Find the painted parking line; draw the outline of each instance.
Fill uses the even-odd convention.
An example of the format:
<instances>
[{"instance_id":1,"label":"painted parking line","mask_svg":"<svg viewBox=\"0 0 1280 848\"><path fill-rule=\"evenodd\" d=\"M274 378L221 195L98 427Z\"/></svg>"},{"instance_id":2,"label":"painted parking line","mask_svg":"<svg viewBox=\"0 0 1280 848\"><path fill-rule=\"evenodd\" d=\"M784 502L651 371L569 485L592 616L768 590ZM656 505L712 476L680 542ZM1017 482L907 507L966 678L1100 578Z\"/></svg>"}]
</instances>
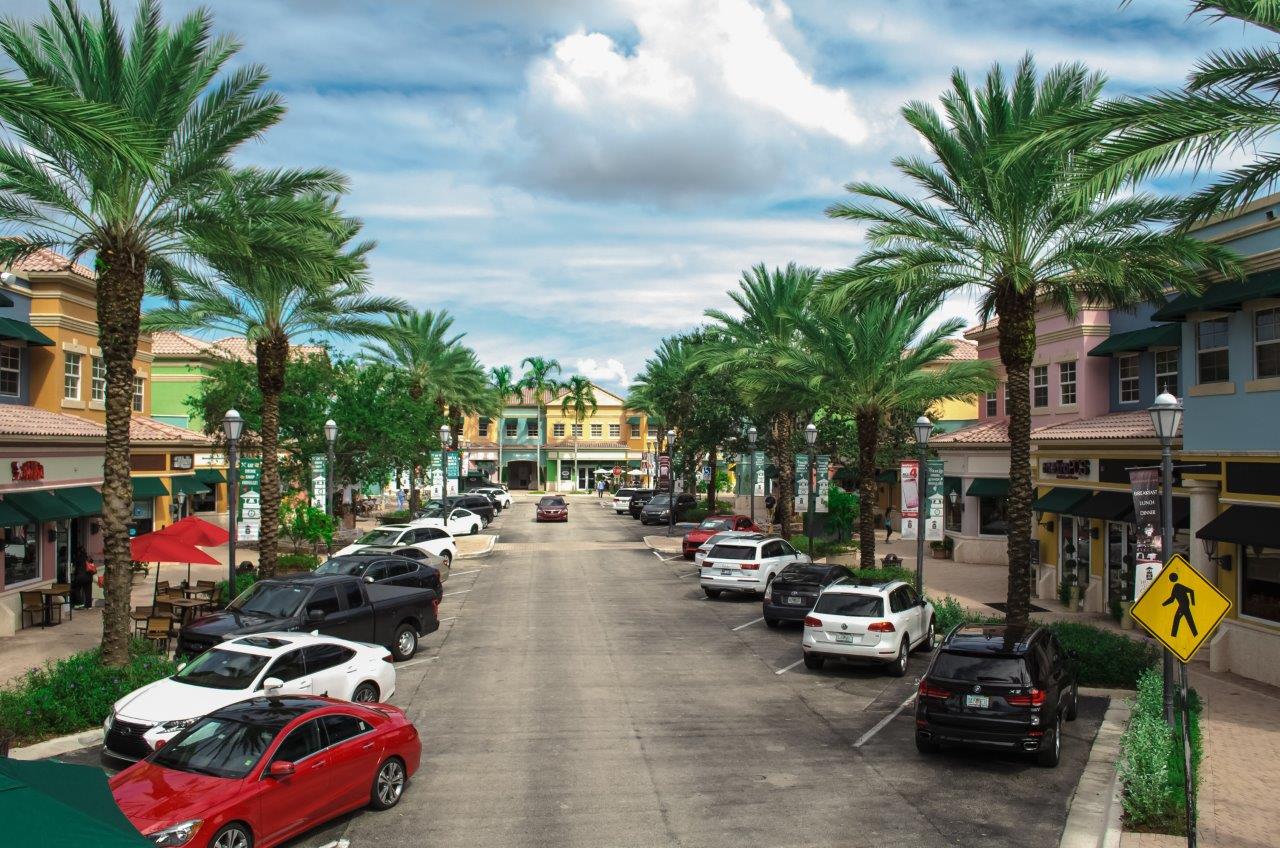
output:
<instances>
[{"instance_id":1,"label":"painted parking line","mask_svg":"<svg viewBox=\"0 0 1280 848\"><path fill-rule=\"evenodd\" d=\"M780 675L790 670L803 663L803 658L781 669L776 670L775 673L776 675Z\"/></svg>"},{"instance_id":2,"label":"painted parking line","mask_svg":"<svg viewBox=\"0 0 1280 848\"><path fill-rule=\"evenodd\" d=\"M916 692L910 696L892 712L886 716L855 742L852 747L860 748L899 715L903 710L914 702L916 698Z\"/></svg>"},{"instance_id":3,"label":"painted parking line","mask_svg":"<svg viewBox=\"0 0 1280 848\"><path fill-rule=\"evenodd\" d=\"M449 576L461 576L471 574L478 573L483 569L473 569L468 571L458 572L451 572Z\"/></svg>"},{"instance_id":4,"label":"painted parking line","mask_svg":"<svg viewBox=\"0 0 1280 848\"><path fill-rule=\"evenodd\" d=\"M452 617L450 617L439 619L439 623L442 623L450 621L456 620L456 616Z\"/></svg>"},{"instance_id":5,"label":"painted parking line","mask_svg":"<svg viewBox=\"0 0 1280 848\"><path fill-rule=\"evenodd\" d=\"M444 593L444 597L460 594L468 593L473 590L460 590L454 592Z\"/></svg>"},{"instance_id":6,"label":"painted parking line","mask_svg":"<svg viewBox=\"0 0 1280 848\"><path fill-rule=\"evenodd\" d=\"M397 669L403 669L440 659L438 655L398 664Z\"/></svg>"},{"instance_id":7,"label":"painted parking line","mask_svg":"<svg viewBox=\"0 0 1280 848\"><path fill-rule=\"evenodd\" d=\"M733 628L732 629L734 632L742 630L748 627L761 622L765 619L761 617L748 622Z\"/></svg>"}]
</instances>

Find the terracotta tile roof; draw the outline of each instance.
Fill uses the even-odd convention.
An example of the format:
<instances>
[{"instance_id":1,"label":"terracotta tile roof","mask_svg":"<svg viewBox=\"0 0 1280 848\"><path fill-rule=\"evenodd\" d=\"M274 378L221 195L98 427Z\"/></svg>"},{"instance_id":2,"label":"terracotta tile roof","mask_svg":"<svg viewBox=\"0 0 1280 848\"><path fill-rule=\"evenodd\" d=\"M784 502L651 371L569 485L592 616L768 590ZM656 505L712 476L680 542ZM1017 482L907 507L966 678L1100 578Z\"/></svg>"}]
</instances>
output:
<instances>
[{"instance_id":1,"label":"terracotta tile roof","mask_svg":"<svg viewBox=\"0 0 1280 848\"><path fill-rule=\"evenodd\" d=\"M932 437L929 445L1008 444L1008 419L1002 419L987 420L957 430L950 433Z\"/></svg>"},{"instance_id":2,"label":"terracotta tile roof","mask_svg":"<svg viewBox=\"0 0 1280 848\"><path fill-rule=\"evenodd\" d=\"M203 355L226 356L226 352L217 347L213 343L177 332L161 331L152 334L152 351L153 355L170 356L199 356Z\"/></svg>"},{"instance_id":3,"label":"terracotta tile roof","mask_svg":"<svg viewBox=\"0 0 1280 848\"><path fill-rule=\"evenodd\" d=\"M1157 437L1149 414L1145 409L1127 412L1113 413L1038 428L1032 432L1032 441L1065 440L1147 439L1154 441Z\"/></svg>"},{"instance_id":4,"label":"terracotta tile roof","mask_svg":"<svg viewBox=\"0 0 1280 848\"><path fill-rule=\"evenodd\" d=\"M14 272L20 274L24 272L47 273L70 271L89 280L97 279L93 270L79 263L73 262L68 258L49 249L41 248L30 255L13 263L10 269Z\"/></svg>"},{"instance_id":5,"label":"terracotta tile roof","mask_svg":"<svg viewBox=\"0 0 1280 848\"><path fill-rule=\"evenodd\" d=\"M70 415L52 412L30 406L10 404L0 404L0 435L104 438L106 431L104 426L91 421Z\"/></svg>"},{"instance_id":6,"label":"terracotta tile roof","mask_svg":"<svg viewBox=\"0 0 1280 848\"><path fill-rule=\"evenodd\" d=\"M179 442L203 445L213 445L213 440L201 433L159 421L151 418L135 415L130 422L130 442Z\"/></svg>"},{"instance_id":7,"label":"terracotta tile roof","mask_svg":"<svg viewBox=\"0 0 1280 848\"><path fill-rule=\"evenodd\" d=\"M224 354L244 362L255 362L255 354L247 340L241 337L230 337L213 341L210 345ZM290 346L290 356L296 359L317 355L327 355L327 350L323 346L298 344Z\"/></svg>"},{"instance_id":8,"label":"terracotta tile roof","mask_svg":"<svg viewBox=\"0 0 1280 848\"><path fill-rule=\"evenodd\" d=\"M977 343L963 338L950 339L955 343L951 353L948 356L942 357L937 361L944 362L973 361L979 360Z\"/></svg>"}]
</instances>

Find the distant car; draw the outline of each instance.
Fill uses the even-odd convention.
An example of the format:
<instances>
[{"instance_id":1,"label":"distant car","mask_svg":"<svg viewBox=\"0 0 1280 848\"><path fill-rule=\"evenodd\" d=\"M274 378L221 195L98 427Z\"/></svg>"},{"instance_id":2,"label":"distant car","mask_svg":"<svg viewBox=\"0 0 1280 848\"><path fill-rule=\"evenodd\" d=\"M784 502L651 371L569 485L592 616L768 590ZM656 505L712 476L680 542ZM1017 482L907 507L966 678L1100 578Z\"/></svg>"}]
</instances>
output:
<instances>
[{"instance_id":1,"label":"distant car","mask_svg":"<svg viewBox=\"0 0 1280 848\"><path fill-rule=\"evenodd\" d=\"M798 552L785 540L776 537L752 536L726 539L713 547L702 563L700 570L700 583L707 597L716 598L724 591L735 591L764 595L775 576L790 564L810 562L808 556Z\"/></svg>"},{"instance_id":2,"label":"distant car","mask_svg":"<svg viewBox=\"0 0 1280 848\"><path fill-rule=\"evenodd\" d=\"M332 557L314 570L318 574L348 574L360 577L369 583L428 588L440 595L443 579L440 570L427 562L386 552L394 549L374 549L366 548L358 554ZM404 549L426 556L431 555L413 548Z\"/></svg>"},{"instance_id":3,"label":"distant car","mask_svg":"<svg viewBox=\"0 0 1280 848\"><path fill-rule=\"evenodd\" d=\"M424 510L407 525L414 527L437 527L445 529L454 536L478 534L483 527L483 519L478 515L465 508L459 507L443 508L435 506Z\"/></svg>"},{"instance_id":4,"label":"distant car","mask_svg":"<svg viewBox=\"0 0 1280 848\"><path fill-rule=\"evenodd\" d=\"M483 486L470 490L472 492L477 492L493 499L496 503L499 509L505 510L510 507L512 503L512 499L508 491L504 488L496 486Z\"/></svg>"},{"instance_id":5,"label":"distant car","mask_svg":"<svg viewBox=\"0 0 1280 848\"><path fill-rule=\"evenodd\" d=\"M892 676L901 677L906 673L910 652L918 647L928 649L932 647L935 629L934 609L928 601L917 596L913 587L901 581L837 581L822 590L811 612L805 617L802 644L806 668L821 669L827 659L840 659L883 664Z\"/></svg>"},{"instance_id":6,"label":"distant car","mask_svg":"<svg viewBox=\"0 0 1280 848\"><path fill-rule=\"evenodd\" d=\"M654 496L656 492L652 490L637 490L630 498L627 511L631 518L636 519L640 519L643 508Z\"/></svg>"},{"instance_id":7,"label":"distant car","mask_svg":"<svg viewBox=\"0 0 1280 848\"><path fill-rule=\"evenodd\" d=\"M1065 651L1051 631L1036 627L1018 629L1005 625L961 625L947 635L919 683L916 705L916 744L921 753L934 753L943 743L1034 753L1040 766L1055 767L1061 758L1061 722L1075 720L1078 712L1078 682L1075 652Z\"/></svg>"},{"instance_id":8,"label":"distant car","mask_svg":"<svg viewBox=\"0 0 1280 848\"><path fill-rule=\"evenodd\" d=\"M498 511L495 501L483 493L469 493L445 499L449 507L466 509L480 516L486 526L496 518Z\"/></svg>"},{"instance_id":9,"label":"distant car","mask_svg":"<svg viewBox=\"0 0 1280 848\"><path fill-rule=\"evenodd\" d=\"M441 569L442 579L446 579L453 560L457 554L457 547L452 533L440 527L416 526L409 524L386 524L369 531L350 544L337 551L333 556L342 556L360 553L371 547L386 548L411 546L440 558L444 564L431 563Z\"/></svg>"},{"instance_id":10,"label":"distant car","mask_svg":"<svg viewBox=\"0 0 1280 848\"><path fill-rule=\"evenodd\" d=\"M633 488L620 488L614 495L611 506L618 515L622 515L628 511L633 496L643 492L652 495L652 490Z\"/></svg>"},{"instance_id":11,"label":"distant car","mask_svg":"<svg viewBox=\"0 0 1280 848\"><path fill-rule=\"evenodd\" d=\"M642 509L640 515L641 523L645 525L654 524L668 524L671 499L669 493L660 493L653 496ZM686 513L696 505L696 499L694 495L689 493L680 493L675 496L675 521L679 522Z\"/></svg>"},{"instance_id":12,"label":"distant car","mask_svg":"<svg viewBox=\"0 0 1280 848\"><path fill-rule=\"evenodd\" d=\"M264 692L276 694L313 694L360 702L387 701L395 692L396 675L388 649L326 636L280 632L269 632L227 640L180 666L177 673L134 690L115 702L104 724L104 751L110 758L135 761L150 755L206 714Z\"/></svg>"},{"instance_id":13,"label":"distant car","mask_svg":"<svg viewBox=\"0 0 1280 848\"><path fill-rule=\"evenodd\" d=\"M121 812L148 841L161 848L272 848L326 821L367 806L379 811L395 807L420 763L421 743L416 729L400 709L386 704L364 705L311 696L256 697L219 709L197 721L149 758L130 767L108 780L113 797Z\"/></svg>"},{"instance_id":14,"label":"distant car","mask_svg":"<svg viewBox=\"0 0 1280 848\"><path fill-rule=\"evenodd\" d=\"M797 563L787 566L780 571L765 592L762 604L762 614L767 626L776 627L783 622L802 622L814 606L822 589L840 580L855 580L852 571L845 566L820 563Z\"/></svg>"},{"instance_id":15,"label":"distant car","mask_svg":"<svg viewBox=\"0 0 1280 848\"><path fill-rule=\"evenodd\" d=\"M535 510L535 522L547 521L558 522L568 522L568 504L562 496L544 496L539 500Z\"/></svg>"},{"instance_id":16,"label":"distant car","mask_svg":"<svg viewBox=\"0 0 1280 848\"><path fill-rule=\"evenodd\" d=\"M709 538L718 532L729 531L760 532L760 528L746 515L715 515L707 517L695 528L687 532L683 538L682 551L685 559L694 560L696 550Z\"/></svg>"},{"instance_id":17,"label":"distant car","mask_svg":"<svg viewBox=\"0 0 1280 848\"><path fill-rule=\"evenodd\" d=\"M700 568L707 555L714 546L720 542L731 538L740 537L765 538L765 534L746 531L723 531L711 536L699 546L694 556L694 565Z\"/></svg>"}]
</instances>

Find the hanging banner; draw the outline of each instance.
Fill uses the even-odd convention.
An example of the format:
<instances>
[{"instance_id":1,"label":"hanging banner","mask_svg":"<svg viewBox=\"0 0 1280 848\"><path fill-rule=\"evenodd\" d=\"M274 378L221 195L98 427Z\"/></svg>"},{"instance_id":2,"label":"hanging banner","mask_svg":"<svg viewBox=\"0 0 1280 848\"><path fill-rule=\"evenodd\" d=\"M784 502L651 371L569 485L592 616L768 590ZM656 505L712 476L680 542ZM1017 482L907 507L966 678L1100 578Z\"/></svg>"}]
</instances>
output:
<instances>
[{"instance_id":1,"label":"hanging banner","mask_svg":"<svg viewBox=\"0 0 1280 848\"><path fill-rule=\"evenodd\" d=\"M766 460L764 452L758 450L754 455L754 495L762 497L765 495L765 472Z\"/></svg>"},{"instance_id":2,"label":"hanging banner","mask_svg":"<svg viewBox=\"0 0 1280 848\"><path fill-rule=\"evenodd\" d=\"M667 487L669 484L669 480L671 472L671 461L668 455L664 454L657 457L658 477L660 487Z\"/></svg>"},{"instance_id":3,"label":"hanging banner","mask_svg":"<svg viewBox=\"0 0 1280 848\"><path fill-rule=\"evenodd\" d=\"M925 514L925 540L930 541L942 541L944 537L944 462L940 459L929 459L927 463L927 478L926 482L927 494L925 500L928 508Z\"/></svg>"},{"instance_id":4,"label":"hanging banner","mask_svg":"<svg viewBox=\"0 0 1280 848\"><path fill-rule=\"evenodd\" d=\"M919 461L914 459L903 459L900 464L900 514L901 524L899 533L902 540L914 540L916 537L920 506L919 475Z\"/></svg>"},{"instance_id":5,"label":"hanging banner","mask_svg":"<svg viewBox=\"0 0 1280 848\"><path fill-rule=\"evenodd\" d=\"M828 513L829 475L830 459L829 455L818 455L816 459L816 470L817 492L815 511L819 513Z\"/></svg>"},{"instance_id":6,"label":"hanging banner","mask_svg":"<svg viewBox=\"0 0 1280 848\"><path fill-rule=\"evenodd\" d=\"M261 459L257 457L246 457L239 460L238 480L239 500L237 514L237 541L257 541L260 535L261 519Z\"/></svg>"},{"instance_id":7,"label":"hanging banner","mask_svg":"<svg viewBox=\"0 0 1280 848\"><path fill-rule=\"evenodd\" d=\"M1136 602L1158 577L1163 567L1164 555L1163 551L1160 476L1158 469L1143 468L1129 470L1137 531L1135 547L1135 576L1132 599Z\"/></svg>"},{"instance_id":8,"label":"hanging banner","mask_svg":"<svg viewBox=\"0 0 1280 848\"><path fill-rule=\"evenodd\" d=\"M797 454L795 458L795 491L793 508L798 513L807 513L810 480L808 456L804 454Z\"/></svg>"},{"instance_id":9,"label":"hanging banner","mask_svg":"<svg viewBox=\"0 0 1280 848\"><path fill-rule=\"evenodd\" d=\"M327 457L322 454L315 454L311 456L310 465L311 491L311 506L322 510L326 509L327 487Z\"/></svg>"}]
</instances>

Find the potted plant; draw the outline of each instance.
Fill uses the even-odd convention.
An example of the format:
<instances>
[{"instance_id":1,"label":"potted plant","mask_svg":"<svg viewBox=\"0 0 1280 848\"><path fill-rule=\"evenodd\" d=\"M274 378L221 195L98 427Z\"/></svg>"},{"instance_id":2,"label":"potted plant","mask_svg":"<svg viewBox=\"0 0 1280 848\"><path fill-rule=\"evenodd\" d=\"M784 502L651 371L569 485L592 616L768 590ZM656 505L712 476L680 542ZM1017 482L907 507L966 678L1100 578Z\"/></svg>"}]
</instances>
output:
<instances>
[{"instance_id":1,"label":"potted plant","mask_svg":"<svg viewBox=\"0 0 1280 848\"><path fill-rule=\"evenodd\" d=\"M1077 609L1079 604L1078 565L1077 560L1071 559L1064 562L1062 578L1060 586L1060 600L1065 608L1073 610Z\"/></svg>"},{"instance_id":2,"label":"potted plant","mask_svg":"<svg viewBox=\"0 0 1280 848\"><path fill-rule=\"evenodd\" d=\"M1128 599L1120 602L1121 609L1120 624L1122 630L1135 630L1135 623L1130 612L1134 601L1131 600L1134 582L1135 559L1133 555L1127 554L1122 557L1122 562L1125 566L1121 574L1120 590L1121 597Z\"/></svg>"}]
</instances>

